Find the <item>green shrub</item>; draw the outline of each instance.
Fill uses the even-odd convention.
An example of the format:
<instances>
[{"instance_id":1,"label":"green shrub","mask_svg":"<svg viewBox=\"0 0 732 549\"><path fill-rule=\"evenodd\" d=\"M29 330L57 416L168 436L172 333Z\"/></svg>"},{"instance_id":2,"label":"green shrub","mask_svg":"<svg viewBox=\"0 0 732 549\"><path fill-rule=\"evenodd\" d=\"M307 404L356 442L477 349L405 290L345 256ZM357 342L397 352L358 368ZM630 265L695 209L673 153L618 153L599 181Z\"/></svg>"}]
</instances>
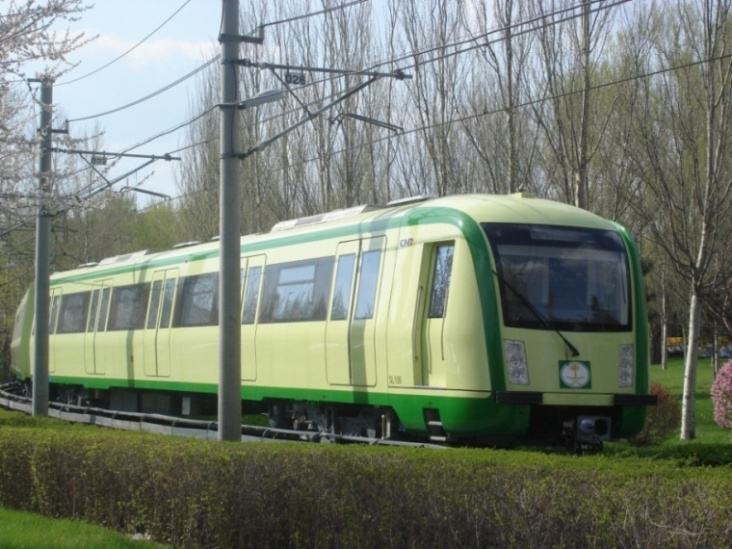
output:
<instances>
[{"instance_id":1,"label":"green shrub","mask_svg":"<svg viewBox=\"0 0 732 549\"><path fill-rule=\"evenodd\" d=\"M229 444L93 430L38 431L3 427L0 431L0 505L54 516L87 520L128 533L143 533L177 547L369 547L642 546L725 546L732 537L732 481L726 468L691 468L636 458L578 457L547 455L519 451L465 450L436 451L327 445L260 444Z\"/></svg>"},{"instance_id":2,"label":"green shrub","mask_svg":"<svg viewBox=\"0 0 732 549\"><path fill-rule=\"evenodd\" d=\"M640 433L631 440L634 444L643 445L657 444L666 440L679 429L680 423L680 408L678 400L670 391L659 383L653 381L650 386L650 393L657 396L657 405L648 407L644 426Z\"/></svg>"}]
</instances>

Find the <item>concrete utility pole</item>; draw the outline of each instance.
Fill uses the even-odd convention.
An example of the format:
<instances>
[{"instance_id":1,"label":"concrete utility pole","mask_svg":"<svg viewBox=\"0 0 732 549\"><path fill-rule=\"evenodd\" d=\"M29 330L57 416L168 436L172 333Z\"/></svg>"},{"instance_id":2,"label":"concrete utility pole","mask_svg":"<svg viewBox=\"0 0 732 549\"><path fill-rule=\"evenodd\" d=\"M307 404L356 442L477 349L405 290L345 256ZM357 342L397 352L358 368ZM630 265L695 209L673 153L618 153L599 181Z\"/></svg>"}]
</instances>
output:
<instances>
[{"instance_id":1,"label":"concrete utility pole","mask_svg":"<svg viewBox=\"0 0 732 549\"><path fill-rule=\"evenodd\" d=\"M221 59L220 164L220 254L219 299L220 359L218 398L218 439L224 441L241 441L241 359L240 234L241 219L240 208L240 162L236 155L240 147L238 116L236 107L239 69L237 62L239 57L239 0L222 0Z\"/></svg>"},{"instance_id":2,"label":"concrete utility pole","mask_svg":"<svg viewBox=\"0 0 732 549\"><path fill-rule=\"evenodd\" d=\"M42 108L40 116L41 147L39 185L39 200L36 231L35 270L35 329L32 398L32 416L47 416L49 405L49 303L50 284L49 251L51 213L48 210L46 202L51 190L50 174L52 166L52 120L53 80L48 77L41 79L41 98Z\"/></svg>"}]
</instances>

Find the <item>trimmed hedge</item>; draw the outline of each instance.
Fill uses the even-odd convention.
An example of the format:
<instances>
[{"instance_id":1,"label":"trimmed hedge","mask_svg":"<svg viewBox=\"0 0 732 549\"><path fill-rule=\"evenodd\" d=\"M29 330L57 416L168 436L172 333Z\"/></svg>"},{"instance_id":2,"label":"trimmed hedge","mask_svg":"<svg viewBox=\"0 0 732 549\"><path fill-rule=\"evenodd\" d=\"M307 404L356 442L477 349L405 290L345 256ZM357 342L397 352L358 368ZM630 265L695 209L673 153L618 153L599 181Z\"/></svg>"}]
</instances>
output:
<instances>
[{"instance_id":1,"label":"trimmed hedge","mask_svg":"<svg viewBox=\"0 0 732 549\"><path fill-rule=\"evenodd\" d=\"M729 466L710 468L680 468L677 464L637 458L557 456L517 451L471 450L436 451L309 444L245 444L209 442L89 429L33 430L0 424L0 506L58 517L79 518L129 533L143 532L178 547L505 547L509 546L616 547L634 546L723 547L732 541L732 471Z\"/></svg>"}]
</instances>

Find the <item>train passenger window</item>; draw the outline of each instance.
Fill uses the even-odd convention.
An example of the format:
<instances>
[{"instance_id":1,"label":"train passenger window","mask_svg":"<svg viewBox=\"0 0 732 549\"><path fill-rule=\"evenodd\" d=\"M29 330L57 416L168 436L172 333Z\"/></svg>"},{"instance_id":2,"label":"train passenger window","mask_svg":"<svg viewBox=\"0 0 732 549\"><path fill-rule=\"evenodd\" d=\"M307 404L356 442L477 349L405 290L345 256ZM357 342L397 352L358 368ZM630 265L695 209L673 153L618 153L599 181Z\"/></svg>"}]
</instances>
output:
<instances>
[{"instance_id":1,"label":"train passenger window","mask_svg":"<svg viewBox=\"0 0 732 549\"><path fill-rule=\"evenodd\" d=\"M158 314L161 294L162 280L155 280L153 283L149 301L150 301L149 309L146 326L148 329L152 329L156 328L158 319Z\"/></svg>"},{"instance_id":2,"label":"train passenger window","mask_svg":"<svg viewBox=\"0 0 732 549\"><path fill-rule=\"evenodd\" d=\"M102 290L101 298L97 323L97 331L100 332L105 330L106 328L108 313L111 288L107 287Z\"/></svg>"},{"instance_id":3,"label":"train passenger window","mask_svg":"<svg viewBox=\"0 0 732 549\"><path fill-rule=\"evenodd\" d=\"M58 295L53 296L50 304L49 323L49 335L55 334L56 324L61 302L61 297L62 296Z\"/></svg>"},{"instance_id":4,"label":"train passenger window","mask_svg":"<svg viewBox=\"0 0 732 549\"><path fill-rule=\"evenodd\" d=\"M347 254L339 257L337 265L336 276L331 308L331 320L347 320L355 260L355 254Z\"/></svg>"},{"instance_id":5,"label":"train passenger window","mask_svg":"<svg viewBox=\"0 0 732 549\"><path fill-rule=\"evenodd\" d=\"M355 313L355 319L368 319L373 318L375 305L376 291L377 287L381 253L381 250L374 250L363 253L359 281L359 285Z\"/></svg>"},{"instance_id":6,"label":"train passenger window","mask_svg":"<svg viewBox=\"0 0 732 549\"><path fill-rule=\"evenodd\" d=\"M163 294L163 301L160 322L160 328L168 328L170 327L175 290L176 280L175 278L166 278Z\"/></svg>"},{"instance_id":7,"label":"train passenger window","mask_svg":"<svg viewBox=\"0 0 732 549\"><path fill-rule=\"evenodd\" d=\"M112 292L108 326L107 330L128 330L139 329L143 327L149 294L149 284L141 283L127 286L115 287Z\"/></svg>"},{"instance_id":8,"label":"train passenger window","mask_svg":"<svg viewBox=\"0 0 732 549\"><path fill-rule=\"evenodd\" d=\"M90 305L87 325L86 330L88 332L93 332L96 324L96 320L100 290L99 289L92 291L91 301Z\"/></svg>"},{"instance_id":9,"label":"train passenger window","mask_svg":"<svg viewBox=\"0 0 732 549\"><path fill-rule=\"evenodd\" d=\"M261 274L262 268L258 266L250 268L247 280L245 292L242 316L242 324L253 324L256 317L256 313L259 290L261 282Z\"/></svg>"},{"instance_id":10,"label":"train passenger window","mask_svg":"<svg viewBox=\"0 0 732 549\"><path fill-rule=\"evenodd\" d=\"M59 320L56 333L77 333L84 332L86 324L87 315L90 296L90 292L80 292L82 293L67 294L62 297L59 315Z\"/></svg>"},{"instance_id":11,"label":"train passenger window","mask_svg":"<svg viewBox=\"0 0 732 549\"><path fill-rule=\"evenodd\" d=\"M441 245L436 247L435 259L432 280L432 284L430 304L428 314L429 318L439 318L444 316L447 297L449 289L454 251L454 243L447 245Z\"/></svg>"},{"instance_id":12,"label":"train passenger window","mask_svg":"<svg viewBox=\"0 0 732 549\"><path fill-rule=\"evenodd\" d=\"M327 311L328 295L332 279L333 261L332 257L268 266L265 272L262 310L260 314L260 322L268 323L277 322L312 321L325 320Z\"/></svg>"},{"instance_id":13,"label":"train passenger window","mask_svg":"<svg viewBox=\"0 0 732 549\"><path fill-rule=\"evenodd\" d=\"M217 272L187 277L183 279L174 326L184 327L203 326L213 326L218 324L218 285L219 277Z\"/></svg>"}]
</instances>

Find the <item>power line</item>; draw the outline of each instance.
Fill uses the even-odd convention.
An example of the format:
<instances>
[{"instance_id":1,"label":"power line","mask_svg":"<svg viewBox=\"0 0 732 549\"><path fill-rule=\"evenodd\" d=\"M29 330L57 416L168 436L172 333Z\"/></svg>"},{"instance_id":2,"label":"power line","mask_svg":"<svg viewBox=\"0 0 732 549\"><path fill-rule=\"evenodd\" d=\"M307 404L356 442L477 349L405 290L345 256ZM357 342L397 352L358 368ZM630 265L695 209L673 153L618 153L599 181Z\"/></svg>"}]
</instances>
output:
<instances>
[{"instance_id":1,"label":"power line","mask_svg":"<svg viewBox=\"0 0 732 549\"><path fill-rule=\"evenodd\" d=\"M217 56L180 78L169 84L145 96L125 105L97 114L68 120L68 122L79 122L102 117L111 114L116 113L144 102L171 89L202 71L218 60L221 56Z\"/></svg>"},{"instance_id":2,"label":"power line","mask_svg":"<svg viewBox=\"0 0 732 549\"><path fill-rule=\"evenodd\" d=\"M386 141L444 126L466 122L492 115L506 113L506 107L500 107L493 110L487 110L462 117L406 130L396 135L391 134L387 136L337 150L328 152L329 157L364 148ZM687 69L696 66L732 58L732 53L704 59L664 68L649 72L598 84L588 88L592 91L606 88L671 72ZM585 89L578 89L530 100L513 106L512 109L517 109L532 106L540 103L552 101L583 93ZM173 201L182 200L186 198L210 191L212 189L199 189L172 198ZM301 161L297 165L303 165L322 160L322 156L318 155ZM193 145L207 144L210 140L197 143ZM278 168L267 173L274 173L283 169ZM181 151L192 146L179 149L170 154ZM291 163L288 167L294 166Z\"/></svg>"},{"instance_id":3,"label":"power line","mask_svg":"<svg viewBox=\"0 0 732 549\"><path fill-rule=\"evenodd\" d=\"M503 32L510 28L524 27L542 20L552 19L538 27L531 27L512 35L515 36L549 27L578 18L577 14L572 15L558 19L554 19L557 15L576 11L577 6L565 8L527 20L517 22L508 26L492 29L480 35L448 44L432 47L421 51L417 51L371 65L370 69L376 68L408 59L412 59L437 51L452 48L487 37L496 33ZM198 115L150 137L124 150L128 152L189 126L212 112L216 108L215 104ZM77 121L89 119L119 111L140 103L161 93L203 70L219 58L218 56L174 83L132 103L98 115L72 120ZM317 12L264 24L262 27L285 23L348 7L365 2L367 0L359 0ZM487 43L456 50L425 61L421 65L432 63L449 57L468 52L487 45ZM604 10L632 1L633 0L618 0L610 4L603 4L590 13L594 13ZM299 111L300 107L263 120L266 122ZM312 86L332 80L338 77L330 77L314 82L308 86ZM591 0L590 4L601 3L605 0ZM419 64L415 63L405 68L414 68ZM191 145L177 150L179 151L194 147ZM353 74L358 74L362 70L353 70ZM493 42L504 41L503 37ZM212 140L207 140L199 143L204 144ZM431 129L426 127L420 130ZM413 132L408 130L405 134ZM185 7L186 3L178 11ZM334 97L335 93L328 97Z\"/></svg>"},{"instance_id":4,"label":"power line","mask_svg":"<svg viewBox=\"0 0 732 549\"><path fill-rule=\"evenodd\" d=\"M191 0L185 0L185 2L171 15L150 33L137 43L119 56L111 61L89 73L72 80L56 84L56 87L71 84L77 82L100 72L123 58L140 46L155 34L171 20L185 7L189 4Z\"/></svg>"}]
</instances>

